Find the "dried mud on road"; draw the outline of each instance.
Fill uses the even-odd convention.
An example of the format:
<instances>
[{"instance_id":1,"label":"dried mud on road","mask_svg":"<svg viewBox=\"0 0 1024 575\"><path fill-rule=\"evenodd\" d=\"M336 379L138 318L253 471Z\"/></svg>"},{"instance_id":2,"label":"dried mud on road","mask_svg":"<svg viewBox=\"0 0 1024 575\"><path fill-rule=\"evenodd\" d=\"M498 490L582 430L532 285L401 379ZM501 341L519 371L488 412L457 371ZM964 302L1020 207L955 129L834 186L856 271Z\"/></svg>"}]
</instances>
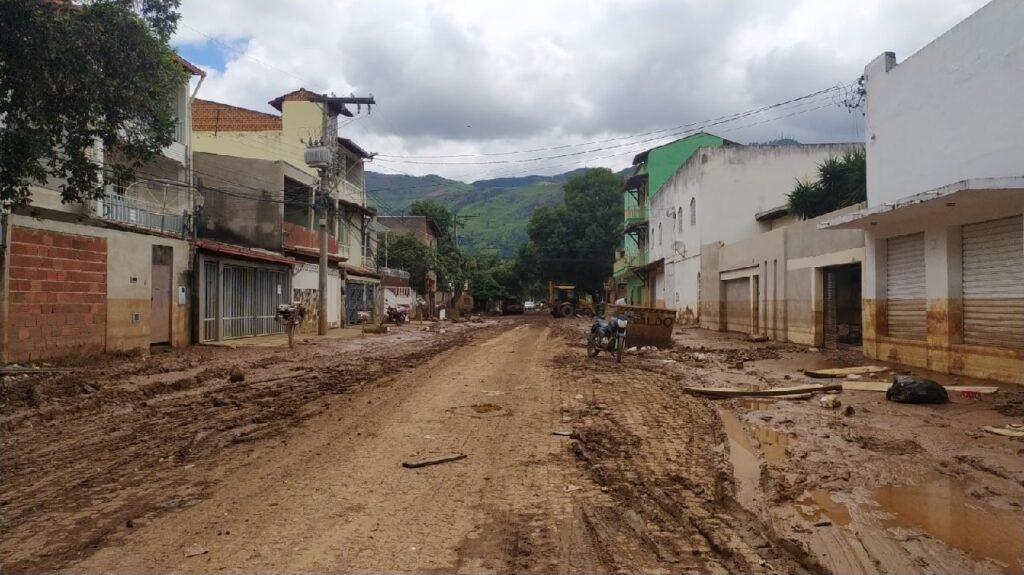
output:
<instances>
[{"instance_id":1,"label":"dried mud on road","mask_svg":"<svg viewBox=\"0 0 1024 575\"><path fill-rule=\"evenodd\" d=\"M895 406L874 392L846 392L839 396L852 415L820 408L816 401L709 400L682 393L682 385L773 387L805 382L798 369L845 365L856 357L825 357L795 346L753 343L722 334L683 329L673 349L613 360L605 354L589 360L583 352L584 321L529 317L447 326L444 334L410 325L393 334L285 348L195 348L139 359L84 363L71 373L3 381L2 559L4 572L249 572L670 573L1021 573L1024 487L1024 442L976 433L979 426L1016 422L1024 412L1024 393L1009 387L988 398L958 398L946 406ZM411 470L401 464L452 452L466 458ZM244 382L229 381L235 367L245 374Z\"/></svg>"}]
</instances>

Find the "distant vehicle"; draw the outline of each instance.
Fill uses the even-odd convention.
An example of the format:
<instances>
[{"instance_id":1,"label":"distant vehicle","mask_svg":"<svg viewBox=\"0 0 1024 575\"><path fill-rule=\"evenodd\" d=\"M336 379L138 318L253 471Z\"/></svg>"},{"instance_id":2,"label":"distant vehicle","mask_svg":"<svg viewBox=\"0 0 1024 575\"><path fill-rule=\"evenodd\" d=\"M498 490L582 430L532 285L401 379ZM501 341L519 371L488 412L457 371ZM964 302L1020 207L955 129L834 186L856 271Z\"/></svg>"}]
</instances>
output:
<instances>
[{"instance_id":1,"label":"distant vehicle","mask_svg":"<svg viewBox=\"0 0 1024 575\"><path fill-rule=\"evenodd\" d=\"M589 317L595 317L595 307L588 293L582 296L577 293L575 284L557 284L553 282L549 282L548 304L554 317L570 317L576 314L580 314Z\"/></svg>"},{"instance_id":2,"label":"distant vehicle","mask_svg":"<svg viewBox=\"0 0 1024 575\"><path fill-rule=\"evenodd\" d=\"M508 298L503 301L501 311L502 315L519 315L524 313L524 305L518 298L512 297L513 298Z\"/></svg>"},{"instance_id":3,"label":"distant vehicle","mask_svg":"<svg viewBox=\"0 0 1024 575\"><path fill-rule=\"evenodd\" d=\"M536 309L538 309L537 303L532 300L528 300L524 302L523 306L525 311L532 311Z\"/></svg>"}]
</instances>

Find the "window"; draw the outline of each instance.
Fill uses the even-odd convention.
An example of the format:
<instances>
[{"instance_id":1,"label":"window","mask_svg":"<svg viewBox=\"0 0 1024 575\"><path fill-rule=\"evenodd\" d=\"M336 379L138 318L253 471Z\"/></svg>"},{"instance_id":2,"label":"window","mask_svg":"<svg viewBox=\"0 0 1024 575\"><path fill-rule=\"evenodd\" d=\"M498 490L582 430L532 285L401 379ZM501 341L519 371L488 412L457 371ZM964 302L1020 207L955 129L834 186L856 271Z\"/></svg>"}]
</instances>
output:
<instances>
[{"instance_id":1,"label":"window","mask_svg":"<svg viewBox=\"0 0 1024 575\"><path fill-rule=\"evenodd\" d=\"M677 219L678 230L681 231L683 230L683 214L682 207L677 208L677 215L676 219Z\"/></svg>"},{"instance_id":2,"label":"window","mask_svg":"<svg viewBox=\"0 0 1024 575\"><path fill-rule=\"evenodd\" d=\"M690 225L695 226L697 221L696 202L696 198L691 198L690 203Z\"/></svg>"},{"instance_id":3,"label":"window","mask_svg":"<svg viewBox=\"0 0 1024 575\"><path fill-rule=\"evenodd\" d=\"M662 244L663 237L662 230L662 224L663 223L659 222L658 229L658 245L661 246Z\"/></svg>"}]
</instances>

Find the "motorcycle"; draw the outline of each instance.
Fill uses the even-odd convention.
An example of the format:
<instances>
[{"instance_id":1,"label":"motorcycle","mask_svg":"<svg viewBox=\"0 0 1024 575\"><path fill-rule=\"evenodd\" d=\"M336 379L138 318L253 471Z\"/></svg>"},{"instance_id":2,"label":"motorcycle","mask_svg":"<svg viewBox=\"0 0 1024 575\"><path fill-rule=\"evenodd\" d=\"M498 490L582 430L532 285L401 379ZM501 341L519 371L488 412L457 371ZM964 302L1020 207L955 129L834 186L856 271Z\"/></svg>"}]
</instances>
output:
<instances>
[{"instance_id":1,"label":"motorcycle","mask_svg":"<svg viewBox=\"0 0 1024 575\"><path fill-rule=\"evenodd\" d=\"M396 325L400 325L404 323L408 320L408 308L402 305L394 306L388 305L386 311L386 321L393 323Z\"/></svg>"},{"instance_id":2,"label":"motorcycle","mask_svg":"<svg viewBox=\"0 0 1024 575\"><path fill-rule=\"evenodd\" d=\"M587 357L594 357L603 350L614 355L617 363L621 362L625 344L628 321L626 317L618 317L608 320L596 318L590 330L587 340Z\"/></svg>"}]
</instances>

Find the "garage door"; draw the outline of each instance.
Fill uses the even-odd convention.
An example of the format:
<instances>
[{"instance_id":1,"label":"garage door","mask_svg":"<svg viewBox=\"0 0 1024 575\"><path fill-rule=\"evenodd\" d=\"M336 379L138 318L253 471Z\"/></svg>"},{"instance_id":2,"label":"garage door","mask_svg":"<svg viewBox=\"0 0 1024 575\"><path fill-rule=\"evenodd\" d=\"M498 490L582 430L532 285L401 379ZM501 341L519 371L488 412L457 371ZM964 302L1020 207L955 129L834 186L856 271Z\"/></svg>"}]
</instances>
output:
<instances>
[{"instance_id":1,"label":"garage door","mask_svg":"<svg viewBox=\"0 0 1024 575\"><path fill-rule=\"evenodd\" d=\"M891 238L887 240L887 288L886 292L888 333L890 337L906 339L924 340L926 336L926 305L924 233Z\"/></svg>"},{"instance_id":2,"label":"garage door","mask_svg":"<svg viewBox=\"0 0 1024 575\"><path fill-rule=\"evenodd\" d=\"M725 281L726 303L726 330L741 333L751 333L752 326L751 319L750 284L750 278L745 277Z\"/></svg>"},{"instance_id":3,"label":"garage door","mask_svg":"<svg viewBox=\"0 0 1024 575\"><path fill-rule=\"evenodd\" d=\"M965 343L1018 349L1024 348L1024 218L1019 215L1012 217L963 226L963 335Z\"/></svg>"},{"instance_id":4,"label":"garage door","mask_svg":"<svg viewBox=\"0 0 1024 575\"><path fill-rule=\"evenodd\" d=\"M276 321L276 311L279 304L286 303L290 273L286 268L273 268L232 263L220 265L217 260L203 260L202 322L201 336L204 342L217 339L219 325L221 339L250 337L284 332L284 326Z\"/></svg>"}]
</instances>

